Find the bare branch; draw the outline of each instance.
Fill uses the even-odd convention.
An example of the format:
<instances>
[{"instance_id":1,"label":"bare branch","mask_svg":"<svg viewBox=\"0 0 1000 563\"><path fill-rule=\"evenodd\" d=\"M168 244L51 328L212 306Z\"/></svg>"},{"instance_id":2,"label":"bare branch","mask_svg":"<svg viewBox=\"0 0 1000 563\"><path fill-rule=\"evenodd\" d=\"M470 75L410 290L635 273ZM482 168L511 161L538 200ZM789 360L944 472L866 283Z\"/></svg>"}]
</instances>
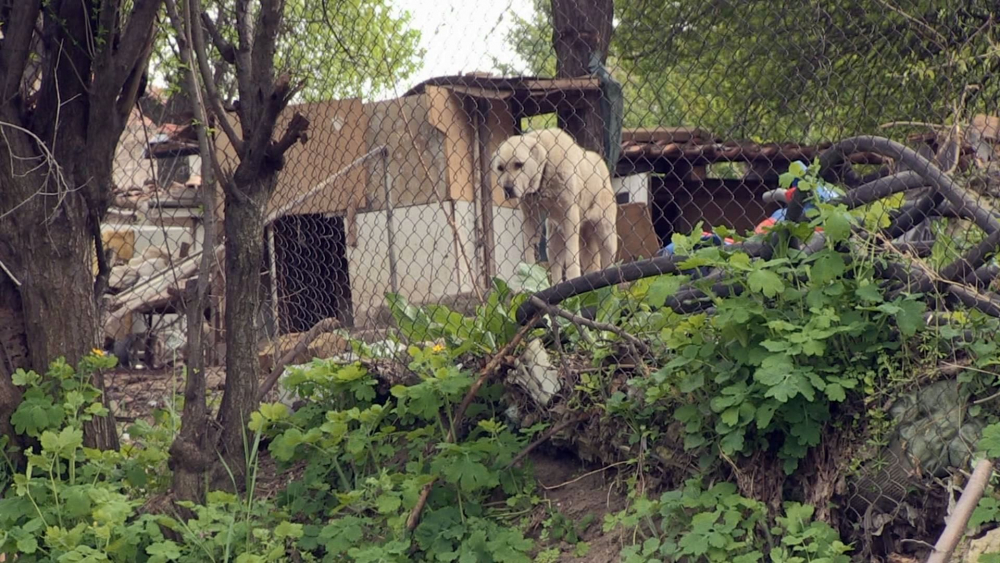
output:
<instances>
[{"instance_id":1,"label":"bare branch","mask_svg":"<svg viewBox=\"0 0 1000 563\"><path fill-rule=\"evenodd\" d=\"M648 346L641 340L618 327L610 324L590 320L572 313L556 306L549 304L538 297L533 295L530 302L540 309L551 315L559 316L568 320L574 324L588 327L593 329L610 332L614 333L625 340L644 354L649 352Z\"/></svg>"},{"instance_id":2,"label":"bare branch","mask_svg":"<svg viewBox=\"0 0 1000 563\"><path fill-rule=\"evenodd\" d=\"M259 86L270 84L273 78L273 71L277 40L283 12L283 0L261 0L259 9L258 20L255 25L251 57L253 79L255 84ZM241 92L241 96L247 95Z\"/></svg>"},{"instance_id":3,"label":"bare branch","mask_svg":"<svg viewBox=\"0 0 1000 563\"><path fill-rule=\"evenodd\" d=\"M243 141L229 122L222 104L222 100L215 85L214 76L209 65L202 27L191 21L190 25L191 40L194 53L202 78L201 82L206 90L207 97L206 104L215 116L218 123L238 156L242 157L243 151ZM200 0L189 0L191 4L191 14L201 13L201 18L213 39L223 58L232 64L235 63L235 53L232 45L226 42L221 36L208 15L202 12ZM226 48L228 48L229 56L232 60L227 59Z\"/></svg>"},{"instance_id":4,"label":"bare branch","mask_svg":"<svg viewBox=\"0 0 1000 563\"><path fill-rule=\"evenodd\" d=\"M307 139L306 132L310 124L309 120L300 113L296 112L281 138L268 148L268 157L271 159L281 159L286 151L297 142L305 143Z\"/></svg>"},{"instance_id":5,"label":"bare branch","mask_svg":"<svg viewBox=\"0 0 1000 563\"><path fill-rule=\"evenodd\" d=\"M161 0L135 0L126 27L122 30L121 39L114 57L116 92L121 90L129 75L135 67L140 60L145 68L145 57L142 57L144 51L148 49L147 45L152 35Z\"/></svg>"},{"instance_id":6,"label":"bare branch","mask_svg":"<svg viewBox=\"0 0 1000 563\"><path fill-rule=\"evenodd\" d=\"M336 319L331 317L322 320L318 322L305 334L300 338L296 345L279 359L265 381L262 383L257 396L257 402L262 401L273 387L284 371L286 366L302 353L306 351L310 344L323 334L328 333L340 328L340 322Z\"/></svg>"},{"instance_id":7,"label":"bare branch","mask_svg":"<svg viewBox=\"0 0 1000 563\"><path fill-rule=\"evenodd\" d=\"M9 21L4 27L3 47L0 51L0 104L7 104L17 94L30 51L30 46L35 30L41 7L41 0L20 0L15 2Z\"/></svg>"},{"instance_id":8,"label":"bare branch","mask_svg":"<svg viewBox=\"0 0 1000 563\"><path fill-rule=\"evenodd\" d=\"M222 59L226 62L232 65L236 65L236 50L234 46L224 38L209 15L201 11L200 2L198 2L195 11L201 13L201 20L204 27L208 32L213 44L219 52ZM198 39L194 36L195 49L197 52ZM192 29L192 35L200 35L200 32Z\"/></svg>"},{"instance_id":9,"label":"bare branch","mask_svg":"<svg viewBox=\"0 0 1000 563\"><path fill-rule=\"evenodd\" d=\"M238 44L235 55L236 61L236 71L239 96L248 96L252 89L252 66L250 54L253 48L249 22L250 12L249 0L237 0L235 6L235 15ZM245 117L241 110L240 117Z\"/></svg>"}]
</instances>

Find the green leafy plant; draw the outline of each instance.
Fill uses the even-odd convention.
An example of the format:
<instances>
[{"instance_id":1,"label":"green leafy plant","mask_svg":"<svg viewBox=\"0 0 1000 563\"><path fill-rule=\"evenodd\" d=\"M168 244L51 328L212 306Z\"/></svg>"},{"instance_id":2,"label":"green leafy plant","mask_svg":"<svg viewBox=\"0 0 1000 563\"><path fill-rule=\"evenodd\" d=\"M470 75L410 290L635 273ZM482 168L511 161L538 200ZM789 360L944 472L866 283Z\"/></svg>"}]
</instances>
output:
<instances>
[{"instance_id":1,"label":"green leafy plant","mask_svg":"<svg viewBox=\"0 0 1000 563\"><path fill-rule=\"evenodd\" d=\"M292 481L278 499L279 505L305 524L298 548L318 556L375 561L450 560L477 561L528 561L526 554L533 545L518 528L507 526L492 518L486 501L495 491L517 496L524 488L520 471L504 467L524 445L528 436L514 432L495 418L497 391L488 387L466 413L471 424L463 439L451 443L445 437L465 433L450 416L473 383L470 373L458 366L459 355L468 348L450 349L438 344L424 348L409 347L410 367L419 379L408 385L395 385L387 396L377 397L375 379L359 364L344 365L320 360L293 371L284 383L308 401L306 407L292 413L282 404L264 405L252 415L251 429L266 432L271 438L268 448L273 458L285 464L305 463L303 479ZM406 530L406 519L416 504L423 488L436 481L419 524L411 535ZM409 318L421 319L420 313L411 308Z\"/></svg>"},{"instance_id":2,"label":"green leafy plant","mask_svg":"<svg viewBox=\"0 0 1000 563\"><path fill-rule=\"evenodd\" d=\"M812 520L813 507L787 502L783 516L777 518L777 526L767 526L766 509L762 503L740 496L733 484L723 482L704 490L699 479L691 479L682 489L665 492L659 499L653 500L632 494L632 504L625 510L605 517L604 528L606 532L622 530L633 542L622 551L622 561L626 563L641 563L666 560L749 563L763 560L767 552L771 561L787 562L824 561L832 563L849 563L849 547L842 543L837 533L826 524Z\"/></svg>"}]
</instances>

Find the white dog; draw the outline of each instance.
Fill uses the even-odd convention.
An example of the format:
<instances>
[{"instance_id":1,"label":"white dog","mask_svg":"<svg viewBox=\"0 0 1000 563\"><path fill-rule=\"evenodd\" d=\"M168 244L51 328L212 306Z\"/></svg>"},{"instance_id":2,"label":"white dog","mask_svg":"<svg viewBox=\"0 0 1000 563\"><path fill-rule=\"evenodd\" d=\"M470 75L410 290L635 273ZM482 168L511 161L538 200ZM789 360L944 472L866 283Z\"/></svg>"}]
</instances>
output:
<instances>
[{"instance_id":1,"label":"white dog","mask_svg":"<svg viewBox=\"0 0 1000 563\"><path fill-rule=\"evenodd\" d=\"M578 145L570 135L561 129L546 129L510 137L501 144L494 155L491 166L507 199L517 198L524 217L524 232L526 243L524 262L535 263L534 251L539 240L542 212L548 214L549 269L553 284L585 274L612 266L618 248L617 207L609 169L601 156Z\"/></svg>"}]
</instances>

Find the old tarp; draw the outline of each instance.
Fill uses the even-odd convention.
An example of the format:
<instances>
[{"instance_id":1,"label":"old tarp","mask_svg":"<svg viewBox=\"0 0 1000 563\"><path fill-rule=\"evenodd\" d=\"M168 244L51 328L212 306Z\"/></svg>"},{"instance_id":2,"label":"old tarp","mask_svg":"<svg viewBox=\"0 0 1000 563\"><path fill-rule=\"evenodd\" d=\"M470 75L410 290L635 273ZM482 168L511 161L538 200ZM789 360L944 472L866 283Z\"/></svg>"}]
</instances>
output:
<instances>
[{"instance_id":1,"label":"old tarp","mask_svg":"<svg viewBox=\"0 0 1000 563\"><path fill-rule=\"evenodd\" d=\"M598 78L602 95L599 108L604 125L603 140L605 157L609 170L614 173L621 150L621 134L623 122L623 90L621 84L614 80L609 71L601 64L599 55L595 52L591 57L589 68L590 72Z\"/></svg>"}]
</instances>

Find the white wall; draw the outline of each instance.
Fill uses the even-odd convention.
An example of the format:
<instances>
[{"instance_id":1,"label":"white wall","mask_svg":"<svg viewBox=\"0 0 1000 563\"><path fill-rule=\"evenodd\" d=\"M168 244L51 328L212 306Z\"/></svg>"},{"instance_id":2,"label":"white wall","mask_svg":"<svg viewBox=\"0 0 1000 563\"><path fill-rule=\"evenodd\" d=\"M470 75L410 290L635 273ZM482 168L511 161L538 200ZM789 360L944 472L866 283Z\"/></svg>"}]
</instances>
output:
<instances>
[{"instance_id":1,"label":"white wall","mask_svg":"<svg viewBox=\"0 0 1000 563\"><path fill-rule=\"evenodd\" d=\"M495 248L494 253L497 276L509 283L513 281L517 266L523 259L525 244L523 232L523 217L520 209L494 206L493 211L493 224Z\"/></svg>"},{"instance_id":2,"label":"white wall","mask_svg":"<svg viewBox=\"0 0 1000 563\"><path fill-rule=\"evenodd\" d=\"M620 177L616 177L612 179L612 183L615 190L616 194L629 193L629 202L648 203L649 195L649 173L644 173Z\"/></svg>"},{"instance_id":3,"label":"white wall","mask_svg":"<svg viewBox=\"0 0 1000 563\"><path fill-rule=\"evenodd\" d=\"M393 230L398 292L412 303L434 302L444 297L473 292L472 279L458 248L448 218L454 205L455 222L467 256L475 272L479 262L475 253L474 210L470 202L446 202L443 207L438 203L393 209ZM392 291L390 277L389 236L385 211L357 214L357 247L346 249L356 325L360 327L371 326L371 315L385 304L384 293Z\"/></svg>"}]
</instances>

